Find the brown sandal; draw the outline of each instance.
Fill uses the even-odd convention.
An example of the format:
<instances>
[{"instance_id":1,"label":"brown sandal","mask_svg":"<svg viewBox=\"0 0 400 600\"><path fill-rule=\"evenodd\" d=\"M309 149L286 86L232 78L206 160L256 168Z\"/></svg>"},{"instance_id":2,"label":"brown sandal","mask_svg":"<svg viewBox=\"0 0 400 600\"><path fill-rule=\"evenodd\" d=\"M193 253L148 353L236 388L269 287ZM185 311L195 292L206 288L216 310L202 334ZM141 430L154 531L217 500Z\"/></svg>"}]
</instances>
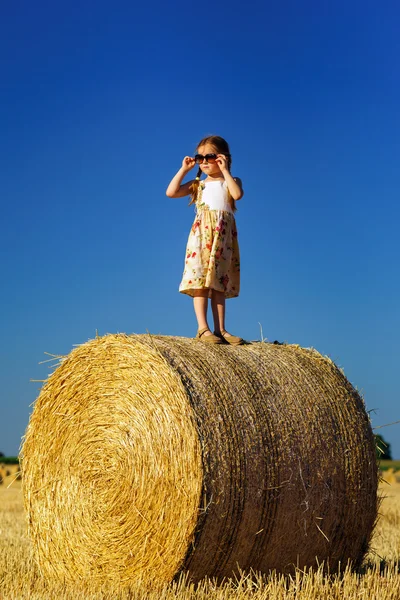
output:
<instances>
[{"instance_id":1,"label":"brown sandal","mask_svg":"<svg viewBox=\"0 0 400 600\"><path fill-rule=\"evenodd\" d=\"M197 332L196 338L203 342L211 344L221 344L225 342L220 337L213 334L207 336L203 336L206 331L210 331L211 332L209 328L207 327L202 329Z\"/></svg>"},{"instance_id":2,"label":"brown sandal","mask_svg":"<svg viewBox=\"0 0 400 600\"><path fill-rule=\"evenodd\" d=\"M240 337L229 335L225 330L221 330L220 334L216 334L214 331L214 335L219 337L225 341L227 343L234 346L238 345L242 345L246 342Z\"/></svg>"}]
</instances>

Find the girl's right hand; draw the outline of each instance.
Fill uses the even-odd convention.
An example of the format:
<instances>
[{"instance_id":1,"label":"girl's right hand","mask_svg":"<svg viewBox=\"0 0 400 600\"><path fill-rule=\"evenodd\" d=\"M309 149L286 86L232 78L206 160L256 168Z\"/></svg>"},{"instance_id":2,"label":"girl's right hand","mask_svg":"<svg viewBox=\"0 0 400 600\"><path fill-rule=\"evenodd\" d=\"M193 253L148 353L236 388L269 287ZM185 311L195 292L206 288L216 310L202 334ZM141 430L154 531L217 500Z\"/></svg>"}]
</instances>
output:
<instances>
[{"instance_id":1,"label":"girl's right hand","mask_svg":"<svg viewBox=\"0 0 400 600\"><path fill-rule=\"evenodd\" d=\"M186 172L188 172L195 166L196 162L194 158L189 156L185 156L182 162L182 169Z\"/></svg>"}]
</instances>

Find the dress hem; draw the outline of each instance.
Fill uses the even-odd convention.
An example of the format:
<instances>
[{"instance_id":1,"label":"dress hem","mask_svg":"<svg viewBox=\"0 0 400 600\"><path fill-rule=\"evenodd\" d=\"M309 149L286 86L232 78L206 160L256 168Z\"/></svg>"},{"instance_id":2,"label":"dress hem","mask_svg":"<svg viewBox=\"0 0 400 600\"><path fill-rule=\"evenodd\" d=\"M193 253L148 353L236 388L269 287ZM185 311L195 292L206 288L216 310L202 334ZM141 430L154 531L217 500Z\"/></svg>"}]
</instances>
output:
<instances>
[{"instance_id":1,"label":"dress hem","mask_svg":"<svg viewBox=\"0 0 400 600\"><path fill-rule=\"evenodd\" d=\"M208 298L211 298L213 290L222 293L224 293L225 297L225 299L235 298L239 296L239 293L235 294L230 293L226 293L225 290L217 290L214 288L188 288L186 289L179 289L179 292L183 294L188 295L192 297L195 297L195 292L198 291L204 290L208 290Z\"/></svg>"}]
</instances>

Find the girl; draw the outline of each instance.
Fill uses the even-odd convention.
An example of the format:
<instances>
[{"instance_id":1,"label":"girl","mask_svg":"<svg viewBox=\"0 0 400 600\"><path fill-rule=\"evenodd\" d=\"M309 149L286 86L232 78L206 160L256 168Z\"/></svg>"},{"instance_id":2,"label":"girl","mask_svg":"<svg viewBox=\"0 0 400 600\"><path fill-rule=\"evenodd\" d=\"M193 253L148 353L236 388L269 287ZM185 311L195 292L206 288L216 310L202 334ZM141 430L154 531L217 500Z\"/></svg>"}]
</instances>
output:
<instances>
[{"instance_id":1,"label":"girl","mask_svg":"<svg viewBox=\"0 0 400 600\"><path fill-rule=\"evenodd\" d=\"M237 346L244 343L242 338L229 334L225 329L225 299L239 296L240 280L240 266L239 251L234 213L236 209L235 202L243 197L241 179L233 178L230 172L231 156L228 144L224 139L218 136L208 136L200 141L194 158L187 156L183 159L181 168L170 182L166 192L168 197L175 198L191 195L191 204L196 203L196 216L190 232L187 246L184 271L179 291L194 297L194 308L198 324L197 338L205 342L214 344L227 343ZM210 297L214 323L214 335L210 330L207 320L208 299ZM197 164L199 166L196 178L182 185L183 178ZM201 182L200 177L203 172L207 177Z\"/></svg>"}]
</instances>

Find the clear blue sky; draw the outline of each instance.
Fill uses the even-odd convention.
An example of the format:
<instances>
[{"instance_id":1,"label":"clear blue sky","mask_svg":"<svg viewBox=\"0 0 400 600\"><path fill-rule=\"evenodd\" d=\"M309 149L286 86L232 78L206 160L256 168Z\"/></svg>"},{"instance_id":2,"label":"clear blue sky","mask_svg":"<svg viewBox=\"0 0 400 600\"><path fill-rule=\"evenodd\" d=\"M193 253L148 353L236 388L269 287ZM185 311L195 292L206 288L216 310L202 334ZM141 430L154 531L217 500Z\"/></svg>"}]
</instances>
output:
<instances>
[{"instance_id":1,"label":"clear blue sky","mask_svg":"<svg viewBox=\"0 0 400 600\"><path fill-rule=\"evenodd\" d=\"M0 24L0 49L1 345L1 452L16 455L40 384L29 381L47 377L44 352L66 354L76 345L105 332L152 333L193 336L196 330L191 299L178 293L186 241L194 212L185 199L167 199L164 190L186 154L193 154L197 141L209 132L221 135L229 141L233 157L233 174L243 178L245 193L237 214L242 264L242 290L239 298L227 301L228 328L248 339L259 339L261 322L265 338L314 347L337 362L364 397L375 426L400 419L398 373L400 321L399 235L400 81L399 2L292 0L284 2L112 2L80 0L67 3L22 0L2 4ZM400 458L400 429L399 425L379 430L392 445L394 457Z\"/></svg>"}]
</instances>

